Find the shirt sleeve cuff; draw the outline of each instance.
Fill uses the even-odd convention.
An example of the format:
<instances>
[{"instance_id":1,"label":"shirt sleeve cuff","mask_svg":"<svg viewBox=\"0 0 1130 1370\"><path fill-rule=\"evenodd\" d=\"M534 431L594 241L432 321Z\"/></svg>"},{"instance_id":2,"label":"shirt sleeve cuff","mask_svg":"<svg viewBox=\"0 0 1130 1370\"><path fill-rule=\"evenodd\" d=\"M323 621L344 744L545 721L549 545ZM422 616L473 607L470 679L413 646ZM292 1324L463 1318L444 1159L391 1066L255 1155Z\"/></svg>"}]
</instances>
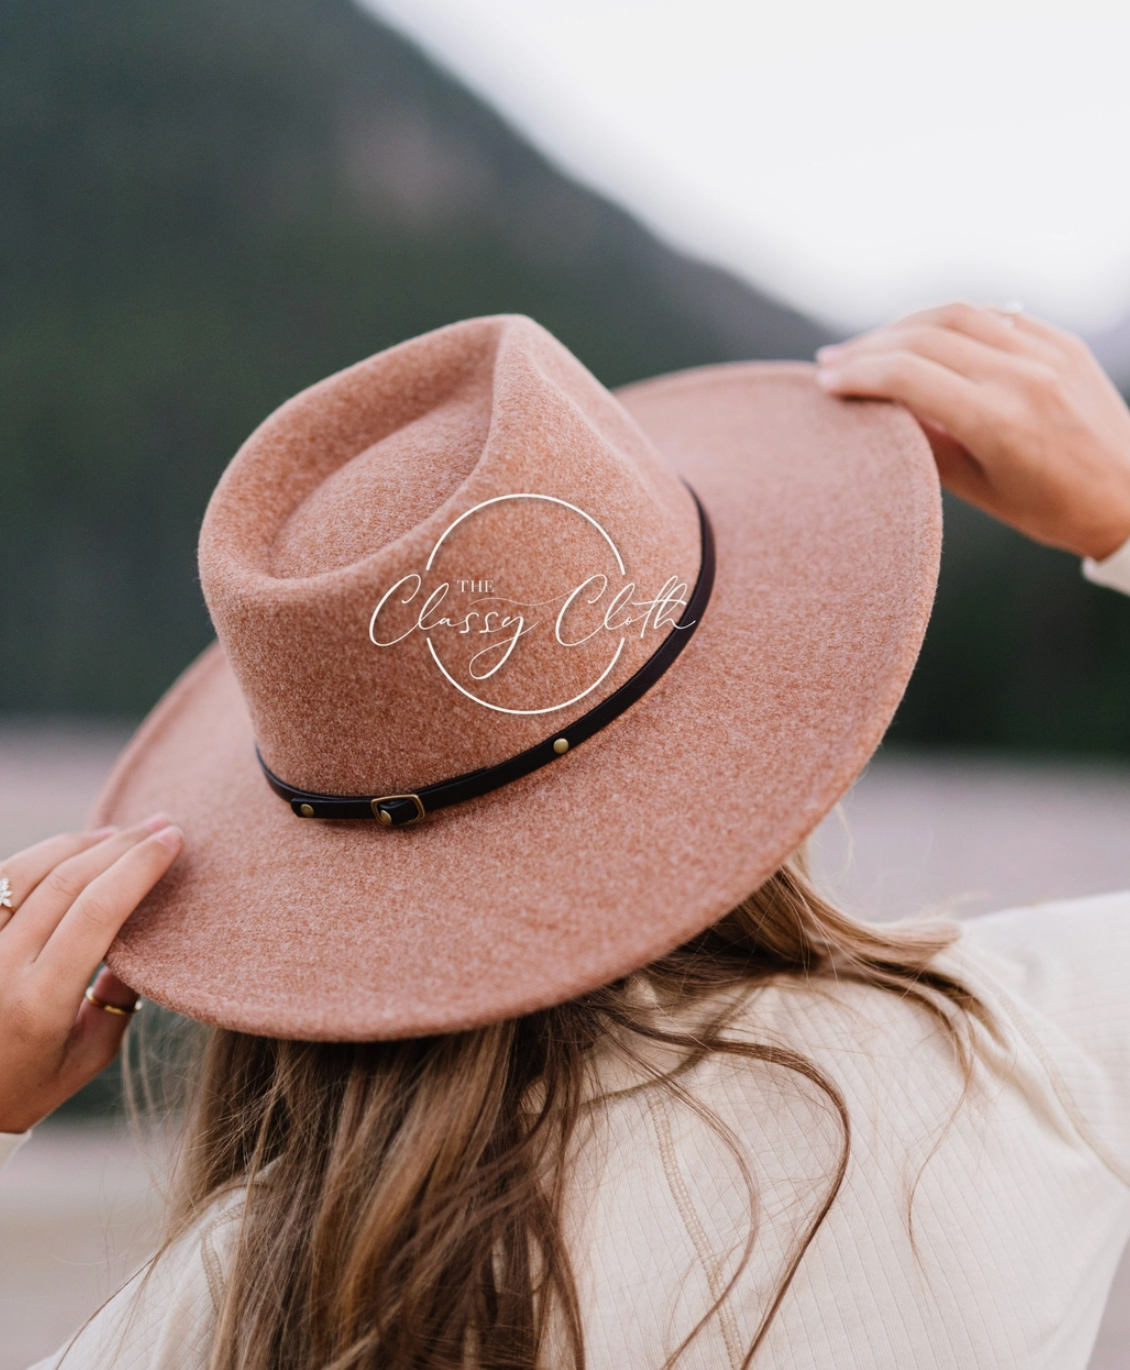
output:
<instances>
[{"instance_id":1,"label":"shirt sleeve cuff","mask_svg":"<svg viewBox=\"0 0 1130 1370\"><path fill-rule=\"evenodd\" d=\"M30 1130L21 1134L14 1134L0 1133L0 1170L2 1170L19 1149L31 1136Z\"/></svg>"},{"instance_id":2,"label":"shirt sleeve cuff","mask_svg":"<svg viewBox=\"0 0 1130 1370\"><path fill-rule=\"evenodd\" d=\"M1102 561L1086 558L1083 563L1083 574L1089 580L1095 583L1130 595L1130 539L1118 549Z\"/></svg>"}]
</instances>

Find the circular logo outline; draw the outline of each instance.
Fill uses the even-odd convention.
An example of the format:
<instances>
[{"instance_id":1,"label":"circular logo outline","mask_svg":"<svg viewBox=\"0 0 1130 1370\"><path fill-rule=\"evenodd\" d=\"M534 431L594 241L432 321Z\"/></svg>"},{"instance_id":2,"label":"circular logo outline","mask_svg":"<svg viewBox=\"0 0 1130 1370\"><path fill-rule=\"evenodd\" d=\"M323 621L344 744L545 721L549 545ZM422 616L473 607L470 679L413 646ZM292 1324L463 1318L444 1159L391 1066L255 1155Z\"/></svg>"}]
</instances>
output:
<instances>
[{"instance_id":1,"label":"circular logo outline","mask_svg":"<svg viewBox=\"0 0 1130 1370\"><path fill-rule=\"evenodd\" d=\"M559 498L530 492L522 492L499 496L483 501L464 512L446 528L434 545L425 566L425 571L431 570L435 557L448 534L470 515L486 507L503 502L522 499L538 500L557 504L577 513L597 529L612 550L622 576L627 574L623 559L611 537L595 518L579 507ZM490 703L479 698L455 680L443 665L430 638L427 638L427 646L435 663L446 680L470 700L490 710L518 716L535 716L565 709L585 698L607 678L619 659L626 640L622 634L612 659L597 679L581 693L564 702L538 709L514 709Z\"/></svg>"}]
</instances>

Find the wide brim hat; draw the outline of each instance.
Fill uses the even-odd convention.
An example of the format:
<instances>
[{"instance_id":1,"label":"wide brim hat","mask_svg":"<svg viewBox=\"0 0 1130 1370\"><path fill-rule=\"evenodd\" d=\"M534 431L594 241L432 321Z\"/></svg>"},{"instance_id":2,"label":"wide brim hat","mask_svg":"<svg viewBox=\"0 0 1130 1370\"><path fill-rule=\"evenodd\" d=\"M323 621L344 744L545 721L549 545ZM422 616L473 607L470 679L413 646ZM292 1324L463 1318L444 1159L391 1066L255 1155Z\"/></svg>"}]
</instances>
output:
<instances>
[{"instance_id":1,"label":"wide brim hat","mask_svg":"<svg viewBox=\"0 0 1130 1370\"><path fill-rule=\"evenodd\" d=\"M940 551L940 492L928 444L914 419L893 404L828 397L805 364L728 364L661 377L610 394L555 340L531 320L512 316L461 322L394 348L313 386L272 414L237 454L212 499L201 535L201 578L219 638L165 695L122 755L97 806L98 822L128 824L162 808L185 830L185 852L127 923L107 957L113 971L147 998L205 1023L284 1038L361 1041L463 1030L562 1002L629 973L702 931L760 885L802 842L850 786L882 739L913 669L933 601ZM683 630L682 651L629 708L527 775L402 826L395 801L358 818L323 817L272 790L267 769L286 793L348 797L409 796L439 781L498 766L577 727ZM702 579L709 534L713 533L713 588L695 623L674 625Z\"/></svg>"}]
</instances>

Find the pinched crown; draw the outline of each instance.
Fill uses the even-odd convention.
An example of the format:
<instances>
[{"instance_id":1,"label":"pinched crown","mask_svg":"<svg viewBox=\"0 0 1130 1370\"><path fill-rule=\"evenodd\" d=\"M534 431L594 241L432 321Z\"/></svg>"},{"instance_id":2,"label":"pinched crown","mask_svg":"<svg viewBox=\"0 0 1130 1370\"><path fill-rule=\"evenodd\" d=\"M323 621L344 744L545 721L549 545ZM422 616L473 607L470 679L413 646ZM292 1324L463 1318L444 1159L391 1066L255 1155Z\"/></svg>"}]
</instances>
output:
<instances>
[{"instance_id":1,"label":"pinched crown","mask_svg":"<svg viewBox=\"0 0 1130 1370\"><path fill-rule=\"evenodd\" d=\"M651 655L678 618L700 566L698 522L693 499L615 398L557 341L528 318L507 316L462 322L393 348L315 385L282 406L259 427L232 461L209 504L200 541L201 581L218 634L242 688L265 762L293 786L330 793L391 793L499 762L561 728L615 690Z\"/></svg>"}]
</instances>

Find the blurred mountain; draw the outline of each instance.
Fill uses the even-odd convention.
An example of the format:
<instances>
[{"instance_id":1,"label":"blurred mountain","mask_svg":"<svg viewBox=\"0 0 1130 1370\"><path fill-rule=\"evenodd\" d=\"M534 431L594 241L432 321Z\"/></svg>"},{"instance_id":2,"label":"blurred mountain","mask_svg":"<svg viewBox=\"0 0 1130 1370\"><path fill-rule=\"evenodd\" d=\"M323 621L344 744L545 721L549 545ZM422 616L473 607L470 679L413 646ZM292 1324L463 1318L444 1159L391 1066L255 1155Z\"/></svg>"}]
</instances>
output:
<instances>
[{"instance_id":1,"label":"blurred mountain","mask_svg":"<svg viewBox=\"0 0 1130 1370\"><path fill-rule=\"evenodd\" d=\"M726 275L670 252L619 209L562 177L488 109L428 63L413 47L343 0L0 0L0 643L0 709L143 709L210 637L194 571L195 532L210 489L239 443L276 404L306 384L394 342L461 317L499 311L526 311L548 326L609 385L691 364L745 356L809 356L824 336L811 322Z\"/></svg>"},{"instance_id":2,"label":"blurred mountain","mask_svg":"<svg viewBox=\"0 0 1130 1370\"><path fill-rule=\"evenodd\" d=\"M490 110L347 0L0 0L0 710L140 712L211 637L195 574L195 537L209 491L240 442L280 401L312 381L394 342L461 317L499 311L525 311L549 327L609 385L685 366L736 358L810 355L823 336L813 323L725 274L673 253L617 207L562 177ZM894 737L923 742L1130 750L1130 602L1082 583L1077 566L958 508L951 517L937 611Z\"/></svg>"}]
</instances>

